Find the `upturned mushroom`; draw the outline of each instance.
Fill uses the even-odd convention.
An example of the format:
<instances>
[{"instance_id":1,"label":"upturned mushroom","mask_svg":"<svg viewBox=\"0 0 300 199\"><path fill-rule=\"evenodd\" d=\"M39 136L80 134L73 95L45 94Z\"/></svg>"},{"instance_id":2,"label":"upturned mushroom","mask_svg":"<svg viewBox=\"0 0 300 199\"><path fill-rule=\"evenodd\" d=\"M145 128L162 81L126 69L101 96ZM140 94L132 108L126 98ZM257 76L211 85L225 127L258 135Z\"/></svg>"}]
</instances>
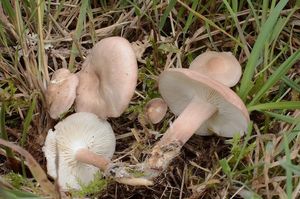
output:
<instances>
[{"instance_id":1,"label":"upturned mushroom","mask_svg":"<svg viewBox=\"0 0 300 199\"><path fill-rule=\"evenodd\" d=\"M231 52L222 52L208 51L201 54L194 59L190 65L189 69L196 71L203 75L205 75L215 80L220 82L225 85L229 87L232 87L237 84L240 79L242 73L241 66L238 61L232 54Z\"/></svg>"},{"instance_id":2,"label":"upturned mushroom","mask_svg":"<svg viewBox=\"0 0 300 199\"><path fill-rule=\"evenodd\" d=\"M58 183L64 192L70 189L81 189L80 185L85 185L94 179L94 175L100 170L106 177L110 177L119 182L124 184L136 186L137 185L144 185L146 186L153 185L153 181L142 178L136 178L131 171L134 169L139 172L142 172L141 168L137 167L136 169L128 165L121 162L112 162L111 158L115 150L115 137L110 125L107 121L100 119L93 113L82 112L72 114L57 124L53 132L50 128L43 147L43 151L47 161L47 170L49 175L57 179Z\"/></svg>"},{"instance_id":3,"label":"upturned mushroom","mask_svg":"<svg viewBox=\"0 0 300 199\"><path fill-rule=\"evenodd\" d=\"M161 98L153 98L155 99L151 99L146 105L144 109L145 116L147 121L149 121L154 124L156 124L160 122L164 117L166 114L168 107L165 101Z\"/></svg>"},{"instance_id":4,"label":"upturned mushroom","mask_svg":"<svg viewBox=\"0 0 300 199\"><path fill-rule=\"evenodd\" d=\"M79 81L78 77L74 74L71 73L68 69L62 68L54 72L53 74L50 82L45 93L45 95L48 107L48 111L49 113L51 118L55 119L59 118L60 115L68 111L72 105L76 97L76 89L78 85Z\"/></svg>"},{"instance_id":5,"label":"upturned mushroom","mask_svg":"<svg viewBox=\"0 0 300 199\"><path fill-rule=\"evenodd\" d=\"M121 37L109 37L98 42L93 48L90 54L85 61L83 65L83 69L78 73L79 77L79 85L77 89L76 108L76 112L91 112L99 116L100 118L105 119L108 117L117 117L121 115L127 107L134 93L137 82L137 63L135 54L129 42L125 39Z\"/></svg>"},{"instance_id":6,"label":"upturned mushroom","mask_svg":"<svg viewBox=\"0 0 300 199\"><path fill-rule=\"evenodd\" d=\"M74 189L80 189L80 184L87 184L93 179L96 172L100 170L105 171L110 163L110 160L115 150L115 136L111 127L107 121L99 119L97 116L91 113L82 112L76 113L69 116L57 124L54 131L50 129L46 138L44 148L43 146L43 151L47 160L47 168L48 174L54 178L58 178L58 183L63 190Z\"/></svg>"},{"instance_id":7,"label":"upturned mushroom","mask_svg":"<svg viewBox=\"0 0 300 199\"><path fill-rule=\"evenodd\" d=\"M228 87L204 75L189 69L169 69L161 74L159 78L159 89L163 98L169 106L170 110L178 117L164 134L160 141L156 143L146 164L150 169L154 176L164 170L174 157L178 155L181 148L195 132L204 135L214 133L220 136L227 137L231 137L237 133L242 135L246 132L249 121L249 116L246 107L240 98Z\"/></svg>"}]
</instances>

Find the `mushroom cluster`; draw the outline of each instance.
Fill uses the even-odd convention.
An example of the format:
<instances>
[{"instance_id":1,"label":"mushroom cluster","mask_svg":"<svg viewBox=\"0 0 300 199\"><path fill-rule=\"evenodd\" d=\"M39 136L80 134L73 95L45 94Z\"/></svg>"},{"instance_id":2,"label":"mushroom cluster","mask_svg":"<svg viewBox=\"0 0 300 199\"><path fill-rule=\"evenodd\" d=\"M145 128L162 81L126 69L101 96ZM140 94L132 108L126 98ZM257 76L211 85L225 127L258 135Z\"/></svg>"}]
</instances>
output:
<instances>
[{"instance_id":1,"label":"mushroom cluster","mask_svg":"<svg viewBox=\"0 0 300 199\"><path fill-rule=\"evenodd\" d=\"M93 180L93 176L99 169L107 173L114 173L114 176L125 176L115 174L116 169L122 171L117 164L113 166L110 161L115 149L115 137L110 124L105 120L109 117L119 117L128 106L134 92L137 82L137 61L133 50L129 42L125 39L121 37L109 37L98 42L93 48L85 61L81 70L76 74L72 74L68 69L60 69L55 71L45 93L50 117L57 120L63 113L67 112L75 101L75 108L77 112L67 117L56 125L54 131L49 130L43 149L47 162L48 175L58 179L59 185L65 190L70 188L75 189L80 189L80 183L86 184Z\"/></svg>"},{"instance_id":2,"label":"mushroom cluster","mask_svg":"<svg viewBox=\"0 0 300 199\"><path fill-rule=\"evenodd\" d=\"M73 75L68 69L60 69L54 72L51 81L46 90L46 98L48 103L49 113L53 119L57 119L62 114L69 110L75 100L76 106L76 112L91 112L103 119L110 117L119 117L128 106L131 99L134 93L137 82L137 61L133 50L129 42L125 39L121 37L109 37L98 42L93 48L83 64L81 71Z\"/></svg>"},{"instance_id":3,"label":"mushroom cluster","mask_svg":"<svg viewBox=\"0 0 300 199\"><path fill-rule=\"evenodd\" d=\"M224 137L233 137L234 134L244 135L247 129L250 119L246 108L243 102L229 87L236 85L241 76L241 66L232 54L227 52L220 53L216 52L207 52L198 56L191 64L190 69L169 69L162 72L159 78L159 91L172 112L178 117L170 126L159 141L155 145L152 150L148 159L144 162L142 166L147 174L144 176L149 180L151 180L165 170L169 164L179 153L182 147L194 133L201 135L210 135L214 134Z\"/></svg>"},{"instance_id":4,"label":"mushroom cluster","mask_svg":"<svg viewBox=\"0 0 300 199\"><path fill-rule=\"evenodd\" d=\"M149 158L146 163L151 170L159 173L165 169L173 158L178 155L181 148L189 139L196 132L201 135L210 135L214 133L220 136L227 137L231 137L237 133L242 135L246 132L249 121L247 109L241 99L229 88L219 82L197 72L187 69L170 69L165 71L160 75L159 86L160 93L168 105L171 111L178 117L170 126L161 139L154 147Z\"/></svg>"},{"instance_id":5,"label":"mushroom cluster","mask_svg":"<svg viewBox=\"0 0 300 199\"><path fill-rule=\"evenodd\" d=\"M76 113L57 124L54 131L50 130L43 149L47 159L48 173L54 177L58 177L58 182L65 189L70 188L79 188L78 180L87 184L98 169L112 176L119 182L131 185L153 185L152 180L168 167L170 163L179 153L182 147L194 133L201 135L210 135L214 134L225 137L231 137L235 134L245 135L250 119L243 101L229 88L236 85L241 76L241 66L234 56L228 52L206 52L200 55L193 61L188 69L169 69L162 72L159 77L159 91L164 99L156 98L148 102L144 110L147 121L153 124L159 123L164 117L168 107L177 117L153 148L149 156L144 163L130 167L124 164L112 163L110 160L114 152L115 144L115 137L109 124L105 120L109 117L119 117L127 107L134 92L137 80L137 62L133 51L128 41L118 36L104 39L97 43L84 63L81 71L76 74L71 74L66 68L55 72L46 93L50 116L55 119L68 110L75 100ZM144 172L143 176L136 178L129 172L132 169ZM67 89L69 93L61 93L62 88ZM63 104L58 105L62 99ZM73 181L67 180L68 176Z\"/></svg>"}]
</instances>

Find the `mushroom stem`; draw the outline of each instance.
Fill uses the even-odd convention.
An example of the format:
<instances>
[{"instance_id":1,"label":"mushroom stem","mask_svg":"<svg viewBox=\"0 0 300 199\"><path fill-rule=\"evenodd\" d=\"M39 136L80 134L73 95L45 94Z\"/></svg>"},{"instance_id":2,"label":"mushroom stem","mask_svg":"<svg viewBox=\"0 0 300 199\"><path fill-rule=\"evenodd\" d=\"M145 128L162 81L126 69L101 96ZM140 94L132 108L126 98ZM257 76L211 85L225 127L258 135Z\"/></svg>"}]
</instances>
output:
<instances>
[{"instance_id":1,"label":"mushroom stem","mask_svg":"<svg viewBox=\"0 0 300 199\"><path fill-rule=\"evenodd\" d=\"M107 158L102 155L97 154L87 149L83 148L81 149L79 149L76 153L76 157L75 157L77 161L79 161L83 163L89 164L99 168L100 170L104 171L106 170L108 165L111 162Z\"/></svg>"},{"instance_id":2,"label":"mushroom stem","mask_svg":"<svg viewBox=\"0 0 300 199\"><path fill-rule=\"evenodd\" d=\"M189 139L196 131L201 125L204 122L212 116L217 110L214 106L208 103L203 102L199 102L198 98L194 98L190 103L179 116L169 128L159 142L155 145L147 162L148 167L153 171L154 169L153 177L157 176L162 171L166 168L173 158L177 156L181 148Z\"/></svg>"},{"instance_id":3,"label":"mushroom stem","mask_svg":"<svg viewBox=\"0 0 300 199\"><path fill-rule=\"evenodd\" d=\"M204 122L208 119L217 111L216 107L208 103L198 101L197 98L193 98L193 99L190 103L178 117L165 133L161 140L160 140L158 144L162 144L165 145L177 140L178 141L183 145L185 144L201 125Z\"/></svg>"},{"instance_id":4,"label":"mushroom stem","mask_svg":"<svg viewBox=\"0 0 300 199\"><path fill-rule=\"evenodd\" d=\"M142 177L136 178L130 171L133 169L127 165L120 163L113 163L108 159L102 155L97 154L85 148L82 148L78 150L77 149L75 157L77 161L87 164L92 165L98 168L105 173L106 176L109 176L113 178L120 183L134 186L141 185L147 186L152 185L153 185L153 181L149 179ZM138 164L138 166L136 166L137 171L141 171L141 169Z\"/></svg>"}]
</instances>

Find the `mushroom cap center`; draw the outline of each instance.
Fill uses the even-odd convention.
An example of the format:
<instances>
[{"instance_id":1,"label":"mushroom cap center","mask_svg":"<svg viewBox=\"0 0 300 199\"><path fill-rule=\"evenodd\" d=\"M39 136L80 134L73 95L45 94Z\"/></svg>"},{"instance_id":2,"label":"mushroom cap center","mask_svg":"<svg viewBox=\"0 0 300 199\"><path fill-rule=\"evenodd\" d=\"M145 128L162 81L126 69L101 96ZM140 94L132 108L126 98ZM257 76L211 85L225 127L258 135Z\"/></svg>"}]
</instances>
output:
<instances>
[{"instance_id":1,"label":"mushroom cap center","mask_svg":"<svg viewBox=\"0 0 300 199\"><path fill-rule=\"evenodd\" d=\"M207 63L206 67L205 67L207 71L211 73L212 74L218 74L223 73L229 69L228 64L226 64L226 60L222 57L216 57L211 59L207 62Z\"/></svg>"}]
</instances>

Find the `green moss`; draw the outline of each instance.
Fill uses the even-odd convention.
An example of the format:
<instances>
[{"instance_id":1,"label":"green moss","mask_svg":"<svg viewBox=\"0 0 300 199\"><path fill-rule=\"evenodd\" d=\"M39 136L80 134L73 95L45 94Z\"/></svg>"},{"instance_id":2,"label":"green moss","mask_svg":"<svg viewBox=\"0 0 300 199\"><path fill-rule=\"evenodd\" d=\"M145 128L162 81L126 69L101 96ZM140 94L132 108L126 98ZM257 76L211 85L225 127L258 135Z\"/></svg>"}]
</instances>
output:
<instances>
[{"instance_id":1,"label":"green moss","mask_svg":"<svg viewBox=\"0 0 300 199\"><path fill-rule=\"evenodd\" d=\"M81 190L75 190L70 193L72 193L72 197L80 197L91 196L95 196L95 195L100 193L106 188L107 184L107 180L103 178L100 172L99 172L95 174L94 178L90 183L86 185L79 181L80 187L81 185Z\"/></svg>"},{"instance_id":2,"label":"green moss","mask_svg":"<svg viewBox=\"0 0 300 199\"><path fill-rule=\"evenodd\" d=\"M145 176L145 174L141 171L129 168L128 167L127 172L130 173L133 177L137 178Z\"/></svg>"},{"instance_id":3,"label":"green moss","mask_svg":"<svg viewBox=\"0 0 300 199\"><path fill-rule=\"evenodd\" d=\"M17 189L20 189L21 187L26 185L28 187L33 187L33 183L29 180L28 179L23 177L22 175L12 172L11 172L4 176L4 177L11 185Z\"/></svg>"}]
</instances>

